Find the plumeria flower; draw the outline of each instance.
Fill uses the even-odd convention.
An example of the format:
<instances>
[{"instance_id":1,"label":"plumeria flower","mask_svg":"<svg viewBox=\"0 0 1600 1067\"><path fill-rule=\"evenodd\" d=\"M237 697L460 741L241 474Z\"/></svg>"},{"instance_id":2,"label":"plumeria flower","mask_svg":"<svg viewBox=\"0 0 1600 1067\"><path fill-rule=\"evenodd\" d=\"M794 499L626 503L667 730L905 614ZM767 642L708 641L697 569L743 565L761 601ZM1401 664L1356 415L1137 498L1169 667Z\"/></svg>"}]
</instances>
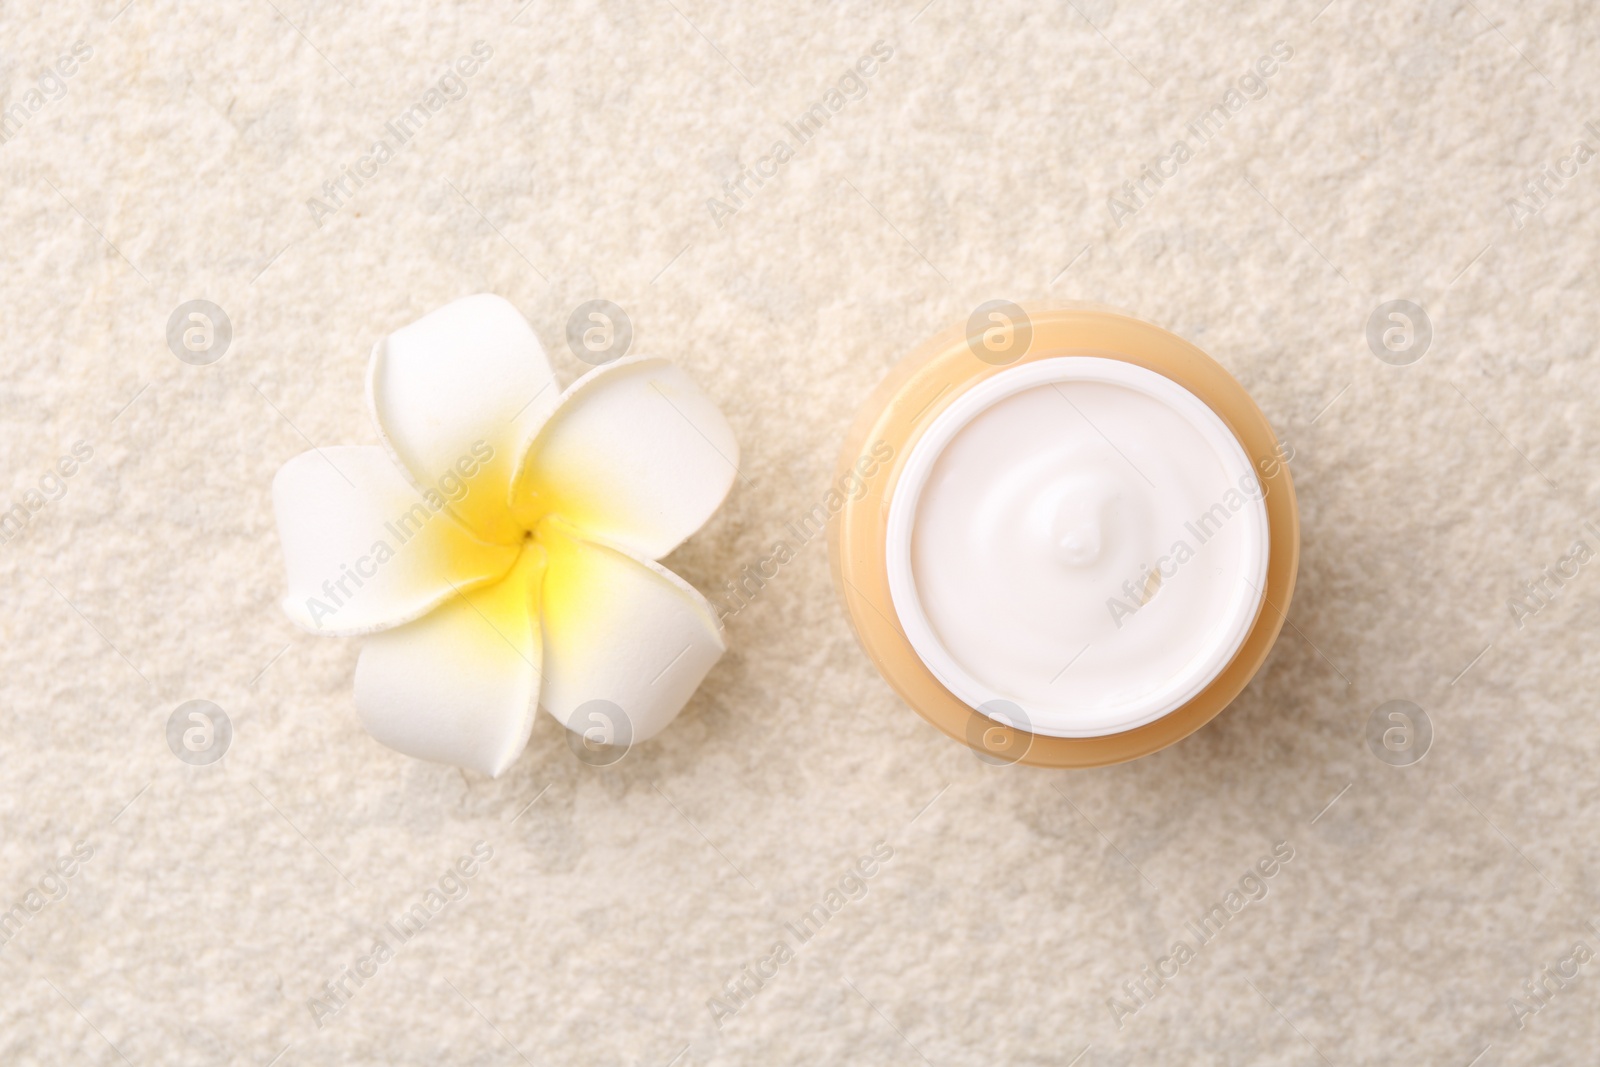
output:
<instances>
[{"instance_id":1,"label":"plumeria flower","mask_svg":"<svg viewBox=\"0 0 1600 1067\"><path fill-rule=\"evenodd\" d=\"M354 672L354 701L364 726L377 740L403 753L498 776L522 753L540 705L569 729L582 732L600 721L605 743L650 739L676 716L725 649L714 610L690 585L655 562L699 529L721 504L737 472L738 445L721 410L681 371L662 359L629 357L605 363L560 393L544 350L523 315L499 296L478 295L455 300L377 343L368 370L368 399L380 444L318 448L287 461L275 477L272 495L289 578L283 608L295 623L316 635L367 635Z\"/></svg>"}]
</instances>

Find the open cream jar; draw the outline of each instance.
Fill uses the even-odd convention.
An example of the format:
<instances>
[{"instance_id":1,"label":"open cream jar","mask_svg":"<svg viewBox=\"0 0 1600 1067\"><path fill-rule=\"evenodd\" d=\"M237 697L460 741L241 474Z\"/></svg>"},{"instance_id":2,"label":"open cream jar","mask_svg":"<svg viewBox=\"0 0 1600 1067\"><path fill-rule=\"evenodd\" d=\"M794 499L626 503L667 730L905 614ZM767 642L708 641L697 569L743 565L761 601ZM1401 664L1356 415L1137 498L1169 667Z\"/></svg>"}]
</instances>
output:
<instances>
[{"instance_id":1,"label":"open cream jar","mask_svg":"<svg viewBox=\"0 0 1600 1067\"><path fill-rule=\"evenodd\" d=\"M839 593L863 646L892 686L924 717L993 761L1086 767L1131 759L1173 743L1207 722L1241 691L1264 659L1288 610L1298 558L1298 519L1285 456L1264 416L1233 377L1192 345L1148 323L1107 310L1032 310L996 303L965 328L945 332L902 361L865 406L844 445L840 474L857 470L861 455L893 453L889 468L842 508L830 529L831 558Z\"/></svg>"}]
</instances>

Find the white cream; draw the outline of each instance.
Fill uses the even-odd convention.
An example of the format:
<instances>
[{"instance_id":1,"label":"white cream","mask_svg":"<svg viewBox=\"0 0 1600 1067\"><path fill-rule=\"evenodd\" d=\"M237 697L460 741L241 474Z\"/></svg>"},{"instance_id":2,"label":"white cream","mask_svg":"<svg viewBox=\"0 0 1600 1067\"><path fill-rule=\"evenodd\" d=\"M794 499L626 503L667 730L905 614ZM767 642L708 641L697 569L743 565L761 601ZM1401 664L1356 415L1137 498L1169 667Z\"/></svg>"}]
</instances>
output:
<instances>
[{"instance_id":1,"label":"white cream","mask_svg":"<svg viewBox=\"0 0 1600 1067\"><path fill-rule=\"evenodd\" d=\"M1022 364L978 383L943 411L912 448L890 504L886 545L889 586L900 624L920 658L947 689L973 708L1036 733L1065 737L1104 736L1144 725L1180 707L1216 678L1240 648L1259 610L1266 578L1268 526L1263 489L1242 446L1218 415L1177 382L1128 362L1092 356L1066 356Z\"/></svg>"}]
</instances>

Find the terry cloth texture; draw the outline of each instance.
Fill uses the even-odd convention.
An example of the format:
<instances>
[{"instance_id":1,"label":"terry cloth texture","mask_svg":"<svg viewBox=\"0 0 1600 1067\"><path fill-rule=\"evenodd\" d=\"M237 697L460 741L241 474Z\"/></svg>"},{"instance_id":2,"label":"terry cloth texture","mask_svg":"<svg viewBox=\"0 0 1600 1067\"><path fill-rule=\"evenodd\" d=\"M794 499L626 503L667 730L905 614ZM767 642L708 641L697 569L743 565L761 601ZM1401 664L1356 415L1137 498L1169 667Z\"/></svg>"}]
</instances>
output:
<instances>
[{"instance_id":1,"label":"terry cloth texture","mask_svg":"<svg viewBox=\"0 0 1600 1067\"><path fill-rule=\"evenodd\" d=\"M382 2L72 0L0 9L0 475L29 521L0 545L0 1061L9 1064L647 1064L700 1065L1584 1064L1600 1044L1600 655L1599 329L1600 27L1585 3L1123 0L740 4L693 0ZM1157 321L1205 348L1247 387L1289 445L1304 527L1299 582L1283 634L1256 681L1214 723L1172 749L1126 766L1076 773L985 766L900 704L856 646L831 588L824 543L790 531L830 491L839 439L873 384L922 339L997 300L1097 300ZM726 625L730 650L671 729L608 769L580 763L549 716L498 781L400 757L367 737L351 703L359 641L301 635L278 608L285 576L268 494L277 467L312 445L373 443L362 386L373 341L456 296L502 293L532 322L566 383L588 368L567 345L567 319L592 298L627 310L634 352L673 358L726 410L743 448L742 472L722 512L665 563L714 599L788 539L794 555ZM190 699L223 708L234 734L220 763L190 766L168 748L168 718ZM1413 701L1432 725L1426 759L1393 767L1368 750L1369 719L1389 700ZM224 309L232 338L209 366L175 358L167 323L191 299ZM1425 309L1403 366L1382 345L1394 300Z\"/></svg>"}]
</instances>

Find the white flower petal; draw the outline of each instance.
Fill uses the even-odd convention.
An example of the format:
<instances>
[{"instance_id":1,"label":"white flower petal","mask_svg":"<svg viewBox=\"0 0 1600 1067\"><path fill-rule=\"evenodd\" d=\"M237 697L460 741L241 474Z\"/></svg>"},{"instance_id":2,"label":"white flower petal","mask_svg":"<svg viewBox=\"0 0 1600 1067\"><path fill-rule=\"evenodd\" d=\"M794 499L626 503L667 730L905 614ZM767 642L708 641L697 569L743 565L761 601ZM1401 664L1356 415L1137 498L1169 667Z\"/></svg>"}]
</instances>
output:
<instances>
[{"instance_id":1,"label":"white flower petal","mask_svg":"<svg viewBox=\"0 0 1600 1067\"><path fill-rule=\"evenodd\" d=\"M365 633L411 621L452 595L457 587L466 588L496 579L512 567L519 549L474 538L448 511L433 511L383 450L375 446L332 446L297 455L282 466L272 482L274 507L288 574L288 591L282 606L293 622L312 633L339 635Z\"/></svg>"},{"instance_id":2,"label":"white flower petal","mask_svg":"<svg viewBox=\"0 0 1600 1067\"><path fill-rule=\"evenodd\" d=\"M420 489L439 492L467 525L489 539L513 542L522 534L509 512L508 489L523 446L560 399L549 362L531 327L514 306L499 296L480 294L456 300L396 331L375 345L369 366L367 394L380 435Z\"/></svg>"},{"instance_id":3,"label":"white flower petal","mask_svg":"<svg viewBox=\"0 0 1600 1067\"><path fill-rule=\"evenodd\" d=\"M355 674L355 704L365 727L378 741L409 756L453 765L497 777L516 759L527 743L538 698L541 645L535 605L544 566L542 550L530 545L507 576L496 584L463 593L413 623L369 638L361 651Z\"/></svg>"},{"instance_id":4,"label":"white flower petal","mask_svg":"<svg viewBox=\"0 0 1600 1067\"><path fill-rule=\"evenodd\" d=\"M659 732L678 714L725 648L710 605L681 579L651 561L632 556L622 548L600 544L556 520L546 520L538 534L549 556L541 600L544 649L544 686L539 703L569 729L583 731L590 701L605 701L623 713L633 742L647 740Z\"/></svg>"},{"instance_id":5,"label":"white flower petal","mask_svg":"<svg viewBox=\"0 0 1600 1067\"><path fill-rule=\"evenodd\" d=\"M525 452L516 482L518 496L531 495L538 510L555 514L576 527L656 560L695 532L716 511L736 476L740 450L726 419L714 403L683 371L661 359L629 358L602 366L573 384Z\"/></svg>"}]
</instances>

